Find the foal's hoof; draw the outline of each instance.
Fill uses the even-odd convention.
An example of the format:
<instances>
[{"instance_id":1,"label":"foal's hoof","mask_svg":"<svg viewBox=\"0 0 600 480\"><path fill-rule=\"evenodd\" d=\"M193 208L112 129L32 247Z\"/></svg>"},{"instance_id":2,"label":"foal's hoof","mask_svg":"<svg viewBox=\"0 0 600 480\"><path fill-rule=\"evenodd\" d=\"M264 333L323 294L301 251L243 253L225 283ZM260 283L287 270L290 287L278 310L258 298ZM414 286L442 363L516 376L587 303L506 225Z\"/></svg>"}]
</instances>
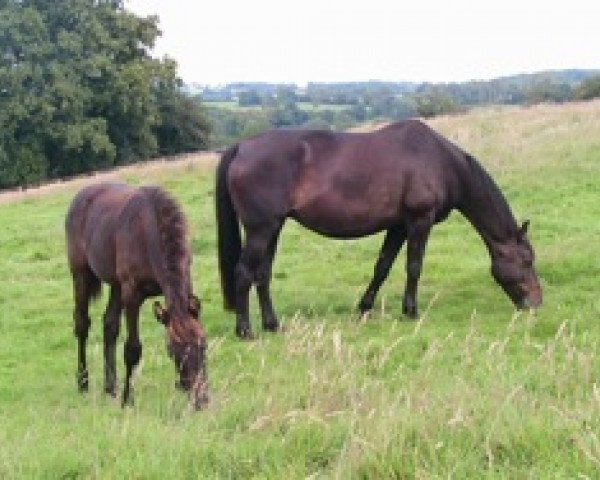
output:
<instances>
[{"instance_id":1,"label":"foal's hoof","mask_svg":"<svg viewBox=\"0 0 600 480\"><path fill-rule=\"evenodd\" d=\"M87 392L89 387L89 378L87 370L83 371L78 372L77 376L77 380L79 392Z\"/></svg>"}]
</instances>

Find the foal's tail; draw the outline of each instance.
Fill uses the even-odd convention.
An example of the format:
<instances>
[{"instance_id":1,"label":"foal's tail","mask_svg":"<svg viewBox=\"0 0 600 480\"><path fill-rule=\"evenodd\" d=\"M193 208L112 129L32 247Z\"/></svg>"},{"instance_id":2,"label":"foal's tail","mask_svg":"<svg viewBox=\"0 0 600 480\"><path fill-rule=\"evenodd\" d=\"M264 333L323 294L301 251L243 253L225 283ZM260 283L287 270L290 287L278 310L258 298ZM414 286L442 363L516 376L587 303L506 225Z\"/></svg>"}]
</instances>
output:
<instances>
[{"instance_id":1,"label":"foal's tail","mask_svg":"<svg viewBox=\"0 0 600 480\"><path fill-rule=\"evenodd\" d=\"M241 251L241 239L239 223L231 198L227 182L227 175L229 167L237 153L238 145L236 144L228 149L222 154L220 162L217 168L216 181L216 209L218 250L221 285L224 302L224 308L231 311L235 311L235 268L239 260Z\"/></svg>"}]
</instances>

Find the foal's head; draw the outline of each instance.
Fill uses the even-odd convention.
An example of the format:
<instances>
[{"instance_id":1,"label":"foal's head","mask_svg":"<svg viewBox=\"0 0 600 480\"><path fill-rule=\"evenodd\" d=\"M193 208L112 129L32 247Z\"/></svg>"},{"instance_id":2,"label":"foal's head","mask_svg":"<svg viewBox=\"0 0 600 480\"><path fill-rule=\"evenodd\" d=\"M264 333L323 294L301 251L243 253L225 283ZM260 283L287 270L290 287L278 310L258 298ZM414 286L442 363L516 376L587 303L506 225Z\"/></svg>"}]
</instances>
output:
<instances>
[{"instance_id":1,"label":"foal's head","mask_svg":"<svg viewBox=\"0 0 600 480\"><path fill-rule=\"evenodd\" d=\"M199 410L208 403L208 386L205 362L206 341L204 332L200 323L201 302L195 295L190 295L187 312L183 315L175 315L167 309L164 309L158 301L154 302L154 312L157 320L166 327L167 337L167 346L169 354L173 359L180 376L177 386L186 391L190 391L194 407Z\"/></svg>"},{"instance_id":2,"label":"foal's head","mask_svg":"<svg viewBox=\"0 0 600 480\"><path fill-rule=\"evenodd\" d=\"M534 266L534 253L526 235L529 223L527 220L518 231L505 242L497 245L492 256L492 275L519 309L528 308L538 308L542 302L542 290Z\"/></svg>"}]
</instances>

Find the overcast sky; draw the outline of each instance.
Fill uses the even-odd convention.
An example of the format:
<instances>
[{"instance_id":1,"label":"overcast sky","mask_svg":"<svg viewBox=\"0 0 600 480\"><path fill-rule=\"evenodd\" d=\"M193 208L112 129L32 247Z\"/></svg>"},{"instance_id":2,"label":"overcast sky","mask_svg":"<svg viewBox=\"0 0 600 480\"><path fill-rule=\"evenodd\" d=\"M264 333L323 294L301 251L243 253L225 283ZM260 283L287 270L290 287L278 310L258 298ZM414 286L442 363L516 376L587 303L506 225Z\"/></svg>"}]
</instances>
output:
<instances>
[{"instance_id":1,"label":"overcast sky","mask_svg":"<svg viewBox=\"0 0 600 480\"><path fill-rule=\"evenodd\" d=\"M167 55L178 61L180 77L188 83L220 84L237 81L287 82L380 80L403 81L459 81L554 69L577 68L600 68L600 0L539 1L535 0L387 0L305 0L298 2L263 0L126 0L125 7L139 15L158 14L163 35L156 44L155 55Z\"/></svg>"}]
</instances>

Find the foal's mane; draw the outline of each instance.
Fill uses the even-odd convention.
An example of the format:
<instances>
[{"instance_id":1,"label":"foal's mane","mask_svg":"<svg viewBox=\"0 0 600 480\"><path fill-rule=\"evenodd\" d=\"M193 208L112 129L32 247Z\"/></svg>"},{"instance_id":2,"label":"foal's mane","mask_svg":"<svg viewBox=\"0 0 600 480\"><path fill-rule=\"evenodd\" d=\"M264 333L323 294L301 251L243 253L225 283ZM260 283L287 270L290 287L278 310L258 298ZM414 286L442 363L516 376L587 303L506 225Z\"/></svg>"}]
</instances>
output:
<instances>
[{"instance_id":1,"label":"foal's mane","mask_svg":"<svg viewBox=\"0 0 600 480\"><path fill-rule=\"evenodd\" d=\"M178 203L166 192L158 187L149 186L141 188L149 200L154 211L157 224L160 248L163 255L164 281L171 292L164 292L168 300L172 300L170 307L176 311L172 313L181 314L186 312L178 309L187 309L189 301L188 297L192 290L190 283L190 255L187 242L187 223L184 215Z\"/></svg>"}]
</instances>

